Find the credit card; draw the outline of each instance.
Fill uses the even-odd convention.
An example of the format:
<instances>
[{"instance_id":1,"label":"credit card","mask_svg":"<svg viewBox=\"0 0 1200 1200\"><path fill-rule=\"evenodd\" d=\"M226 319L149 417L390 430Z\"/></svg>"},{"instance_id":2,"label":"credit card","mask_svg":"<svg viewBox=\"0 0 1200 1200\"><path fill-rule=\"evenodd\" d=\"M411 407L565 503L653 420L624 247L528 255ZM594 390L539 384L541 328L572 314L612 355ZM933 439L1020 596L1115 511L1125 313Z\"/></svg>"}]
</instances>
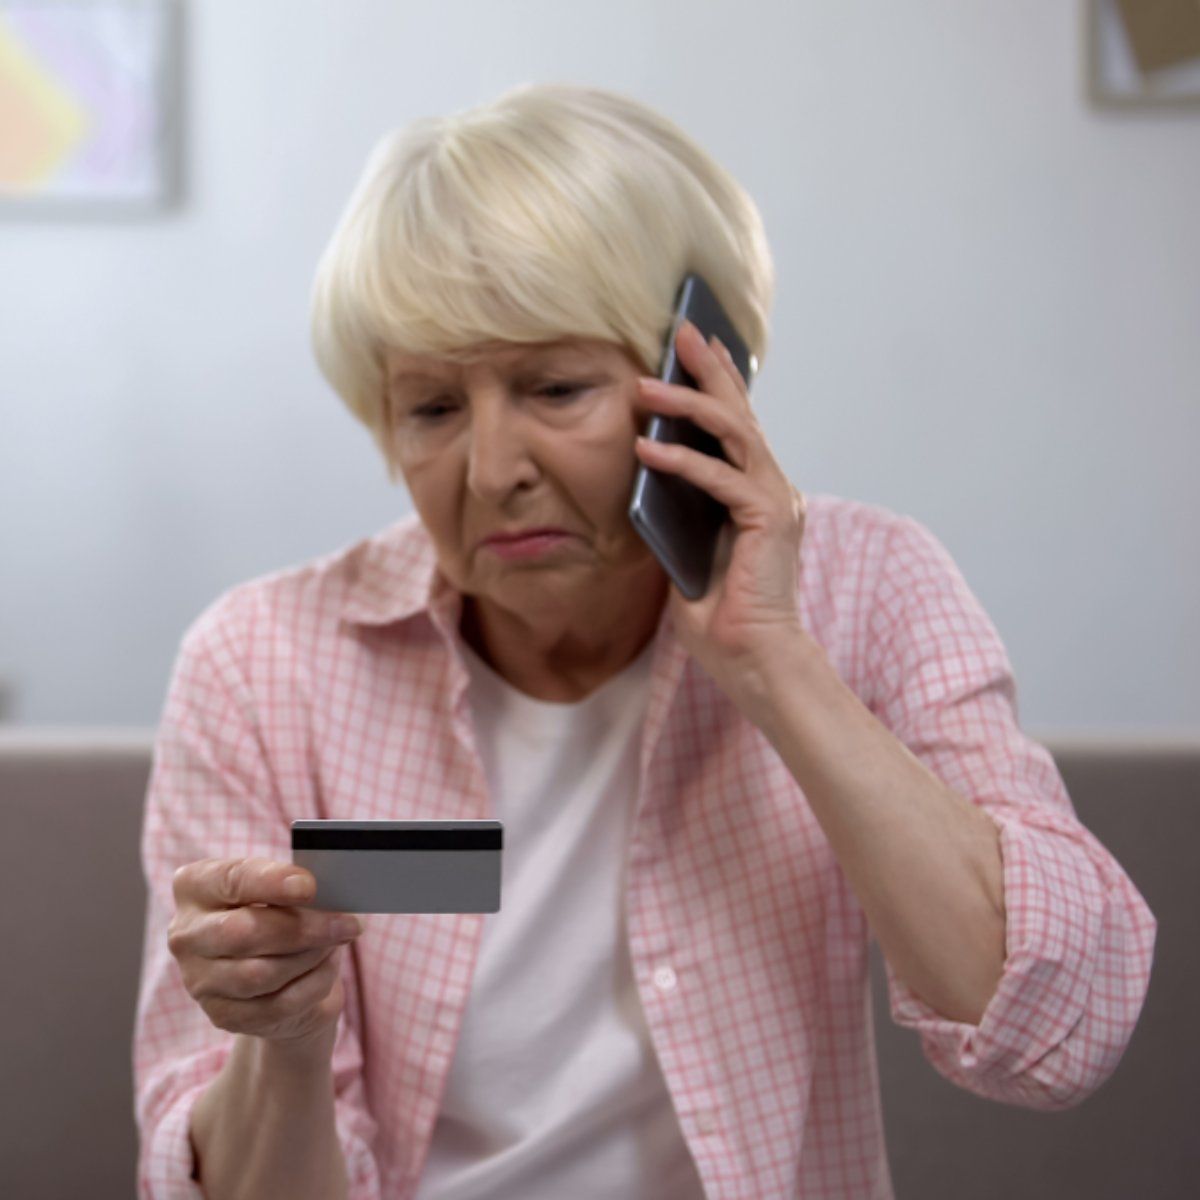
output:
<instances>
[{"instance_id":1,"label":"credit card","mask_svg":"<svg viewBox=\"0 0 1200 1200\"><path fill-rule=\"evenodd\" d=\"M313 873L317 883L316 895L309 908L356 913L488 913L500 910L502 822L494 820L386 821L298 820L291 827L293 862Z\"/></svg>"}]
</instances>

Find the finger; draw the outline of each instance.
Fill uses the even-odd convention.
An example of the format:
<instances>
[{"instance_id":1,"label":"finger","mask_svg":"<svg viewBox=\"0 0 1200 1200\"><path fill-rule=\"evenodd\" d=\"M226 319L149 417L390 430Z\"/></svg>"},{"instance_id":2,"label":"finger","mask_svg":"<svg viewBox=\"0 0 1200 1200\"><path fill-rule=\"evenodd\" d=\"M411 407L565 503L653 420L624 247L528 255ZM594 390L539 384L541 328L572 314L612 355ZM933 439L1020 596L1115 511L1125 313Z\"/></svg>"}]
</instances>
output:
<instances>
[{"instance_id":1,"label":"finger","mask_svg":"<svg viewBox=\"0 0 1200 1200\"><path fill-rule=\"evenodd\" d=\"M762 488L745 472L713 456L677 443L660 443L640 436L635 443L636 452L647 467L683 477L725 505L738 526L764 523L769 514Z\"/></svg>"},{"instance_id":2,"label":"finger","mask_svg":"<svg viewBox=\"0 0 1200 1200\"><path fill-rule=\"evenodd\" d=\"M808 503L806 494L798 488L793 486L792 490L794 499L794 508L799 525L802 531L806 523L808 508Z\"/></svg>"},{"instance_id":3,"label":"finger","mask_svg":"<svg viewBox=\"0 0 1200 1200\"><path fill-rule=\"evenodd\" d=\"M184 933L176 939L182 949L204 958L242 958L293 954L353 940L362 930L362 924L351 914L330 913L307 909L247 906L242 908L204 913L186 925ZM174 944L171 951L178 953Z\"/></svg>"},{"instance_id":4,"label":"finger","mask_svg":"<svg viewBox=\"0 0 1200 1200\"><path fill-rule=\"evenodd\" d=\"M749 397L749 388L747 382L741 373L730 352L721 339L714 334L708 343L714 349L731 379L739 390Z\"/></svg>"},{"instance_id":5,"label":"finger","mask_svg":"<svg viewBox=\"0 0 1200 1200\"><path fill-rule=\"evenodd\" d=\"M637 379L642 408L669 415L687 417L719 440L731 462L744 469L753 461L756 444L762 440L761 431L749 413L707 393L644 376Z\"/></svg>"},{"instance_id":6,"label":"finger","mask_svg":"<svg viewBox=\"0 0 1200 1200\"><path fill-rule=\"evenodd\" d=\"M208 964L202 978L188 989L196 1000L224 998L231 999L250 999L276 993L296 979L308 973L336 952L336 947L332 946L290 955L219 959Z\"/></svg>"},{"instance_id":7,"label":"finger","mask_svg":"<svg viewBox=\"0 0 1200 1200\"><path fill-rule=\"evenodd\" d=\"M282 1022L295 1020L314 1010L329 993L337 980L340 967L336 953L272 994L246 999L219 997L201 1001L204 1010L214 1024L231 1032L264 1035L275 1033Z\"/></svg>"},{"instance_id":8,"label":"finger","mask_svg":"<svg viewBox=\"0 0 1200 1200\"><path fill-rule=\"evenodd\" d=\"M731 400L739 400L748 405L748 395L744 384L734 367L733 377L719 354L704 338L697 327L692 322L684 320L676 337L676 346L683 366L700 386L700 390Z\"/></svg>"},{"instance_id":9,"label":"finger","mask_svg":"<svg viewBox=\"0 0 1200 1200\"><path fill-rule=\"evenodd\" d=\"M242 858L238 859L208 859L182 867L175 873L174 886L177 903L190 902L206 908L237 907L255 903L290 906L307 902L315 895L315 880L311 873L294 864L262 858Z\"/></svg>"}]
</instances>

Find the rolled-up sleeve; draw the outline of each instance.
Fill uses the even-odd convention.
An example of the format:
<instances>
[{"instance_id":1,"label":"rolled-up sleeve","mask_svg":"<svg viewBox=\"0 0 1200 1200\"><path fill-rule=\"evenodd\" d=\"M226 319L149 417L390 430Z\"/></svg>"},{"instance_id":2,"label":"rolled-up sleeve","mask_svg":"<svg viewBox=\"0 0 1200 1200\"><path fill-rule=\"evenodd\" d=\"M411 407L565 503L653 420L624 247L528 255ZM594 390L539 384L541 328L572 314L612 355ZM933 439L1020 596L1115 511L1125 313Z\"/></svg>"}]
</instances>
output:
<instances>
[{"instance_id":1,"label":"rolled-up sleeve","mask_svg":"<svg viewBox=\"0 0 1200 1200\"><path fill-rule=\"evenodd\" d=\"M899 517L887 544L868 621L869 704L872 710L943 783L987 812L999 829L1006 922L1006 960L999 984L976 1026L944 1018L924 1002L887 966L891 1015L898 1024L918 1031L925 1056L947 1079L982 1096L1034 1108L1059 1109L1080 1102L1108 1078L1128 1044L1148 987L1157 924L1146 903L1115 859L1078 820L1051 754L1019 729L1014 673L998 633L944 547L919 521Z\"/></svg>"},{"instance_id":2,"label":"rolled-up sleeve","mask_svg":"<svg viewBox=\"0 0 1200 1200\"><path fill-rule=\"evenodd\" d=\"M167 928L174 912L173 877L177 867L206 858L259 857L290 861L290 829L266 755L254 698L244 672L255 615L251 599L234 589L201 616L184 637L175 665L156 739L142 834L142 857L147 886L147 915L133 1049L136 1117L140 1135L138 1189L141 1200L189 1200L203 1196L193 1177L194 1164L189 1131L192 1106L217 1076L232 1049L234 1036L215 1028L187 991L167 943ZM356 973L347 964L342 973L347 998L333 1053L336 1124L349 1178L351 1200L378 1200L381 1194L377 1167L371 1150L376 1130L365 1100L360 1042L352 1015L357 1011Z\"/></svg>"}]
</instances>

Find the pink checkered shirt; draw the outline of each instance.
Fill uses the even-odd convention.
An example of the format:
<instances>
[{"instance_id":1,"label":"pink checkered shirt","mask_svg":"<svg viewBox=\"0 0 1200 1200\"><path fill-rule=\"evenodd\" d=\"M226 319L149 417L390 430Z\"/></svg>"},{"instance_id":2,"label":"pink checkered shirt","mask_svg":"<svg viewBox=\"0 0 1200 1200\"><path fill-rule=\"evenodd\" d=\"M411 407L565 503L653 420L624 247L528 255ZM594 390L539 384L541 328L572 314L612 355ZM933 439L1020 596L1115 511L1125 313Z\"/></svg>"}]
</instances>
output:
<instances>
[{"instance_id":1,"label":"pink checkered shirt","mask_svg":"<svg viewBox=\"0 0 1200 1200\"><path fill-rule=\"evenodd\" d=\"M657 638L625 883L630 953L646 1021L684 1135L710 1200L841 1200L890 1196L868 994L868 924L800 789L771 747L677 643L665 617ZM460 601L437 572L430 540L412 517L342 551L232 588L194 621L182 640L157 738L142 845L150 899L134 1048L142 1197L193 1197L188 1113L232 1048L185 991L166 941L175 868L203 857L262 856L288 861L293 818L486 818L494 815L474 741L463 665L453 641ZM1050 753L1019 730L1011 666L996 630L941 544L916 520L836 496L811 495L801 558L801 619L863 703L947 785L986 809L1001 830L1008 963L978 1027L941 1018L889 972L891 1017L916 1031L932 1066L959 1085L988 1097L1046 1110L1075 1103L1107 1078L1127 1043L1147 989L1156 922L1123 870L1076 818ZM337 1124L355 1200L411 1197L423 1166L468 993L484 917L477 915L376 916L346 962L347 1005L334 1050ZM662 965L673 968L677 986L664 992L653 982Z\"/></svg>"}]
</instances>

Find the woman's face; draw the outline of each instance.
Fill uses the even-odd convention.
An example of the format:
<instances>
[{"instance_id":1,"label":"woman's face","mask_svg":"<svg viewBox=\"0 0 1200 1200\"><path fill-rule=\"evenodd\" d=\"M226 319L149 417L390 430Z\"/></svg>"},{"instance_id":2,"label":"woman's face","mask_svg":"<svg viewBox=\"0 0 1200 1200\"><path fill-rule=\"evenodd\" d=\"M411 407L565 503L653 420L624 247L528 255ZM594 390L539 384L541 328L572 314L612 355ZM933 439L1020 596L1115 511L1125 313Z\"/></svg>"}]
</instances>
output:
<instances>
[{"instance_id":1,"label":"woman's face","mask_svg":"<svg viewBox=\"0 0 1200 1200\"><path fill-rule=\"evenodd\" d=\"M418 512L433 539L442 571L458 590L527 617L565 605L595 608L598 589L612 589L659 570L627 518L627 507L636 468L633 444L640 423L635 405L640 365L622 348L606 341L570 339L541 344L489 343L464 363L392 353L385 356L393 452Z\"/></svg>"}]
</instances>

